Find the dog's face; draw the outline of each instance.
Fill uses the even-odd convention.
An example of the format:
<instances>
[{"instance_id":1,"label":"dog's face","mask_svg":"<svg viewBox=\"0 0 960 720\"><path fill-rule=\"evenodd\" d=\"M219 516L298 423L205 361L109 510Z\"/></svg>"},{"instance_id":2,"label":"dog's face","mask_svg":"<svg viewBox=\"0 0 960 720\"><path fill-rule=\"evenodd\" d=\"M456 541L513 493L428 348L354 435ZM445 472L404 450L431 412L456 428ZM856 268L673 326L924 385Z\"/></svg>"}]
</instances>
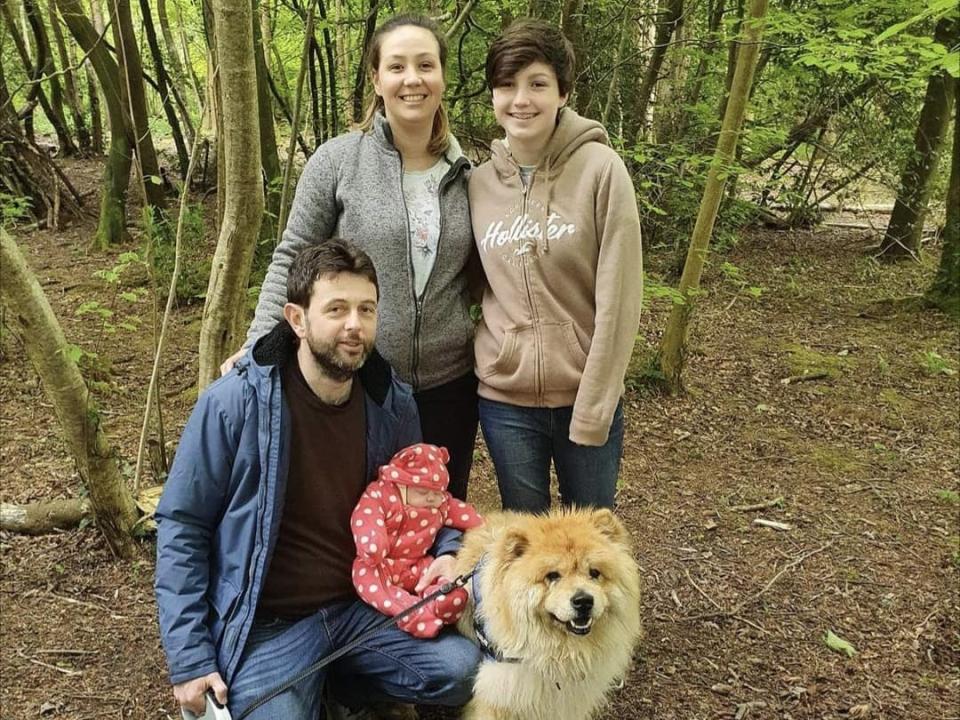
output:
<instances>
[{"instance_id":1,"label":"dog's face","mask_svg":"<svg viewBox=\"0 0 960 720\"><path fill-rule=\"evenodd\" d=\"M613 605L633 593L625 591L636 571L630 552L628 534L618 519L608 510L566 512L545 517L518 517L505 530L493 551L495 565L501 568L504 595L526 620L535 622L547 631L577 636L588 636Z\"/></svg>"}]
</instances>

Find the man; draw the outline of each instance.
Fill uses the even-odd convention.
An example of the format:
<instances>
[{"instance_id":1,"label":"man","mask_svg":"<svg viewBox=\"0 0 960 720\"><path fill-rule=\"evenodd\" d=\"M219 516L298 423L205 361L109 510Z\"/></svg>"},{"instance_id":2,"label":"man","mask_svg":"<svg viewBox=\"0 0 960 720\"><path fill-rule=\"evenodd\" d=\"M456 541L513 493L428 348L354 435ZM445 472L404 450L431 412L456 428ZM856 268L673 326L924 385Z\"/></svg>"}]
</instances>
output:
<instances>
[{"instance_id":1,"label":"man","mask_svg":"<svg viewBox=\"0 0 960 720\"><path fill-rule=\"evenodd\" d=\"M203 712L205 691L212 690L236 717L263 695L330 652L345 645L383 618L356 597L350 573L355 547L348 519L366 484L397 450L420 440L419 421L410 388L396 379L387 363L374 351L379 287L370 257L344 240L330 240L304 250L290 269L285 319L227 374L203 392L186 426L156 516L158 523L157 597L162 638L177 702L191 711ZM479 655L473 644L452 632L427 642L391 627L254 712L248 717L318 720L326 679L340 697L455 705L466 702ZM433 550L436 560L421 579L424 587L438 576L452 577L452 553L457 550L456 532L439 535Z\"/></svg>"}]
</instances>

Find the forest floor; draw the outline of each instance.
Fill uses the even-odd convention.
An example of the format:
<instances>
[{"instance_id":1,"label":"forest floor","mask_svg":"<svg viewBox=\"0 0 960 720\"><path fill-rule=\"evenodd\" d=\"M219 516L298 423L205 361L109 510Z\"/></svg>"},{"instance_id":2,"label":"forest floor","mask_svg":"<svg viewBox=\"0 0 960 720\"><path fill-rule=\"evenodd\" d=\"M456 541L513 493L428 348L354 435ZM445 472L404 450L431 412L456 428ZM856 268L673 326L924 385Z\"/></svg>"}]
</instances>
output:
<instances>
[{"instance_id":1,"label":"forest floor","mask_svg":"<svg viewBox=\"0 0 960 720\"><path fill-rule=\"evenodd\" d=\"M617 510L632 532L645 585L642 608L646 633L624 687L615 692L602 718L704 720L716 718L941 719L960 717L960 408L958 327L938 312L911 310L885 300L922 292L932 279L939 248L929 247L922 263L881 267L865 251L879 239L870 231L830 227L796 232L747 231L738 244L713 257L693 324L684 396L651 395L640 385L628 391L624 461ZM159 642L152 589L154 541L147 535L133 561L115 561L93 527L39 537L0 534L0 718L176 718ZM35 231L18 238L71 341L97 357L87 373L126 473L132 476L152 358L149 295L130 303L119 296L143 281L128 281L120 288L93 275L114 266L123 247L102 255L86 250L97 223L90 217L59 232ZM77 496L83 492L51 409L17 339L5 332L0 345L0 500L19 503ZM168 441L176 441L193 403L201 304L179 306L172 321L161 394ZM470 489L482 510L497 506L490 462L480 448ZM655 347L670 307L663 299L646 309L638 348ZM67 168L93 207L99 169L91 164L73 164ZM96 314L76 312L92 300L115 312L111 334ZM853 645L852 657L827 647L828 631ZM669 258L651 252L647 262L653 275ZM781 530L757 524L757 519L784 523ZM451 713L430 711L427 718L453 718ZM743 288L763 288L755 298Z\"/></svg>"}]
</instances>

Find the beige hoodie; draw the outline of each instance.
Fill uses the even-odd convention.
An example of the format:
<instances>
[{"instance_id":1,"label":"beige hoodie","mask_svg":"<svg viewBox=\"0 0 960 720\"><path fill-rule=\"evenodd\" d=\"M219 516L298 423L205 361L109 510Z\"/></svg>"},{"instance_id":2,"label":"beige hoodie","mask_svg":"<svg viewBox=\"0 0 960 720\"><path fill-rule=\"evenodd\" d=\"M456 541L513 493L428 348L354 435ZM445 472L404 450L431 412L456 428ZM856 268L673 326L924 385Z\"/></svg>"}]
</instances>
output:
<instances>
[{"instance_id":1,"label":"beige hoodie","mask_svg":"<svg viewBox=\"0 0 960 720\"><path fill-rule=\"evenodd\" d=\"M622 160L608 144L606 133L601 125L566 108L527 189L522 186L518 166L504 142L494 141L492 159L475 170L468 185L474 235L488 283L482 300L483 317L476 333L475 352L480 397L528 407L574 407L569 439L581 445L604 445L623 387L623 381L638 329L642 291L642 268L640 224L633 185Z\"/></svg>"}]
</instances>

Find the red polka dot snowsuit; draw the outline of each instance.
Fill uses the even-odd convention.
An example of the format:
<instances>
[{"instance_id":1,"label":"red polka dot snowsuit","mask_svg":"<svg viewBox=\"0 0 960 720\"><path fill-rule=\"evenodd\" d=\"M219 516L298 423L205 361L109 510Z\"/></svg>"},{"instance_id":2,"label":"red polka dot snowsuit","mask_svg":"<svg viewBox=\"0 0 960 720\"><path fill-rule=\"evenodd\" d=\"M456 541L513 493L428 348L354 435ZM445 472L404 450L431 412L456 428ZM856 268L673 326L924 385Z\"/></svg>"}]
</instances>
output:
<instances>
[{"instance_id":1,"label":"red polka dot snowsuit","mask_svg":"<svg viewBox=\"0 0 960 720\"><path fill-rule=\"evenodd\" d=\"M480 525L484 521L470 504L459 501L445 492L449 477L444 463L449 459L447 449L420 443L400 451L389 464L380 468L379 479L367 486L351 517L351 527L358 554L353 564L353 581L360 598L387 616L395 616L438 589L444 580L439 579L423 590L418 597L413 591L421 575L434 559L429 553L438 531L444 526L464 530ZM398 627L417 637L436 637L443 625L455 623L462 613L467 599L466 591L461 588L447 595L442 595L397 623ZM399 485L443 491L446 497L438 508L408 506L403 503Z\"/></svg>"}]
</instances>

